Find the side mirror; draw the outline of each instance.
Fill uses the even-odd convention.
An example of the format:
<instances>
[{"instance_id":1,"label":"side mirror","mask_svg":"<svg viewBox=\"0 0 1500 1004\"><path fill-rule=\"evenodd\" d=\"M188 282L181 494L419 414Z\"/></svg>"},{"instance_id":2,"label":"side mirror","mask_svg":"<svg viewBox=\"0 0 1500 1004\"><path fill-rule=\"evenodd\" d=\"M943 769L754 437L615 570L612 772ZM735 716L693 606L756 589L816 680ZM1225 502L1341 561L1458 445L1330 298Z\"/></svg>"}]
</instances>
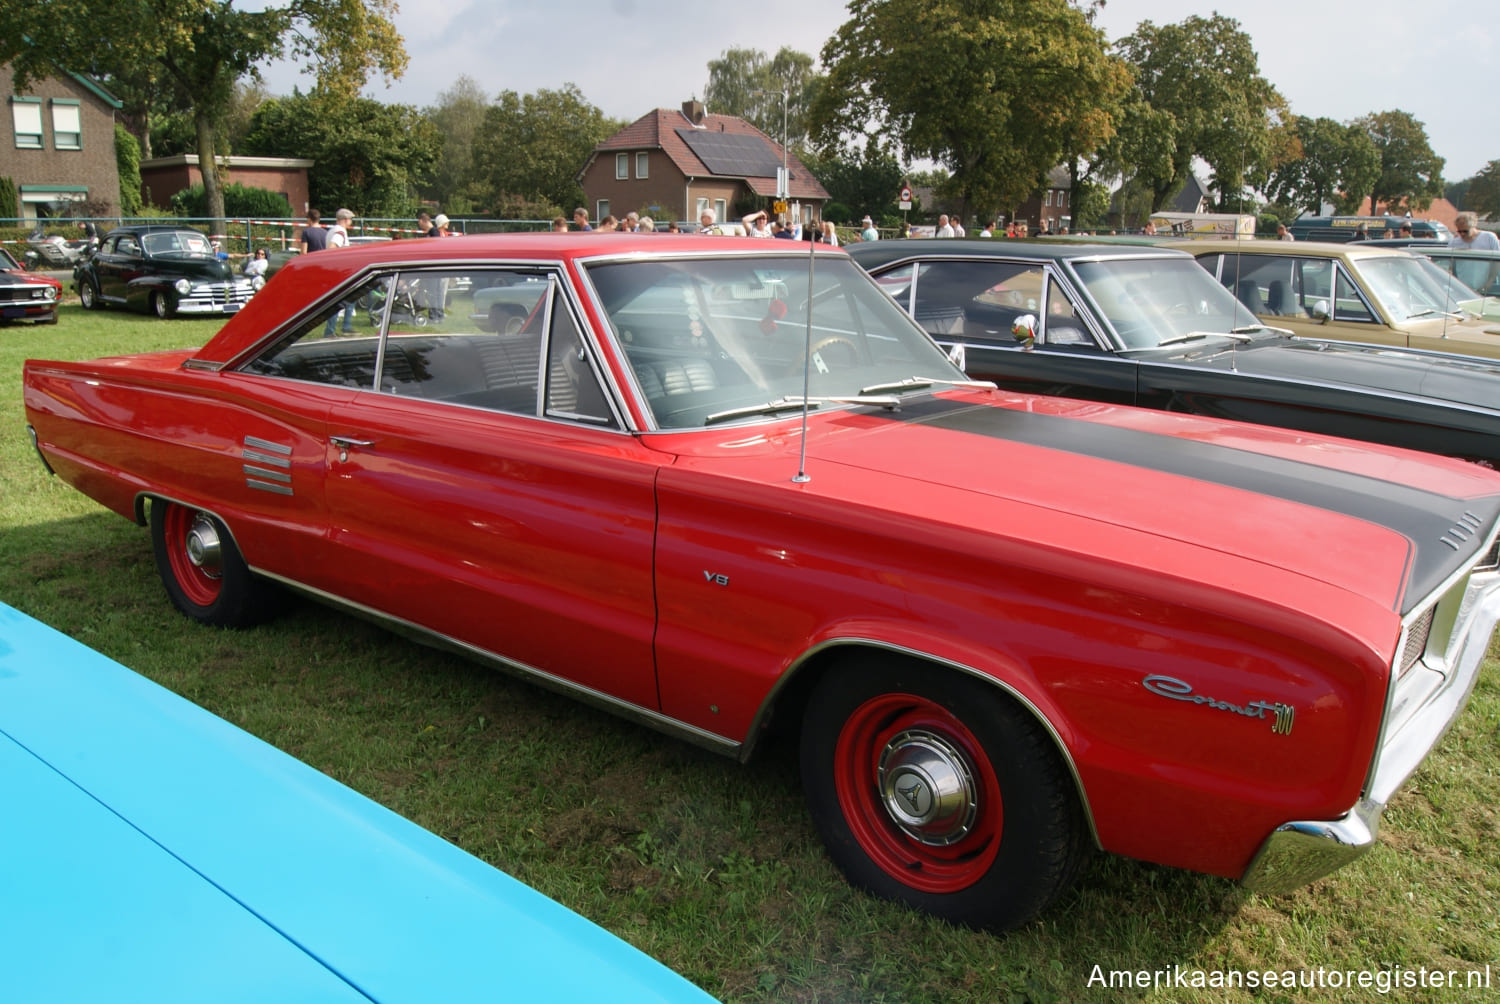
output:
<instances>
[{"instance_id":1,"label":"side mirror","mask_svg":"<svg viewBox=\"0 0 1500 1004\"><path fill-rule=\"evenodd\" d=\"M1036 338L1037 320L1036 316L1032 314L1022 314L1013 321L1012 334L1024 350L1030 350L1034 348Z\"/></svg>"},{"instance_id":2,"label":"side mirror","mask_svg":"<svg viewBox=\"0 0 1500 1004\"><path fill-rule=\"evenodd\" d=\"M1311 313L1314 319L1326 324L1330 318L1330 309L1329 302L1325 300L1319 300L1314 303Z\"/></svg>"},{"instance_id":3,"label":"side mirror","mask_svg":"<svg viewBox=\"0 0 1500 1004\"><path fill-rule=\"evenodd\" d=\"M966 347L964 343L957 343L950 348L947 354L948 359L958 368L966 371Z\"/></svg>"}]
</instances>

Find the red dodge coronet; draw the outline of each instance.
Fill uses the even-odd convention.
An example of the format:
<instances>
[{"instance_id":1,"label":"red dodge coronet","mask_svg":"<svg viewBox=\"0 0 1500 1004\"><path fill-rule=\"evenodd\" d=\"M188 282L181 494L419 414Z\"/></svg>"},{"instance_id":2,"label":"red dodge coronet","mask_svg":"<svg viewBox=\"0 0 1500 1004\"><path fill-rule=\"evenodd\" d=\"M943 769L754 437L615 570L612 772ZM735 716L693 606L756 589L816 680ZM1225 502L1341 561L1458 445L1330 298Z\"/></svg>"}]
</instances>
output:
<instances>
[{"instance_id":1,"label":"red dodge coronet","mask_svg":"<svg viewBox=\"0 0 1500 1004\"><path fill-rule=\"evenodd\" d=\"M286 589L337 604L737 758L792 735L812 813L836 862L856 884L963 923L1003 928L1030 920L1067 886L1090 847L1284 890L1327 873L1371 847L1385 803L1461 713L1500 609L1496 548L1500 474L1459 461L1224 421L1009 393L971 382L842 252L775 242L697 236L577 234L406 241L299 256L200 350L70 363L26 363L26 417L44 464L103 505L152 529L158 566L173 604L205 624L242 625L270 615ZM496 325L496 305L520 316Z\"/></svg>"}]
</instances>

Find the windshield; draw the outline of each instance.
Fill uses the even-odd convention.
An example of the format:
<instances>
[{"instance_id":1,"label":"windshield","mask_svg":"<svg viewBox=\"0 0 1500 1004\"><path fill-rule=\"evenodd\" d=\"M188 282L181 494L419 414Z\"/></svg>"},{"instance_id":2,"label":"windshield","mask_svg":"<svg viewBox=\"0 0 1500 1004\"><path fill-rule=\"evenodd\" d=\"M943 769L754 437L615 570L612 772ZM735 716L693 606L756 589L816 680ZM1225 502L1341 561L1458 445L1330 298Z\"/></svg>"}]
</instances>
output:
<instances>
[{"instance_id":1,"label":"windshield","mask_svg":"<svg viewBox=\"0 0 1500 1004\"><path fill-rule=\"evenodd\" d=\"M810 299L807 255L734 257L596 264L586 268L612 329L660 428L700 427L713 421L785 417L787 401L803 398L805 370L808 398L855 398L865 388L918 377L942 381L964 381L964 374L859 268L846 258L817 255ZM811 334L808 329L808 301L812 301Z\"/></svg>"},{"instance_id":2,"label":"windshield","mask_svg":"<svg viewBox=\"0 0 1500 1004\"><path fill-rule=\"evenodd\" d=\"M146 234L143 238L143 245L148 253L154 255L178 252L201 253L205 254L212 253L212 248L206 237L194 231L181 231L179 232Z\"/></svg>"},{"instance_id":3,"label":"windshield","mask_svg":"<svg viewBox=\"0 0 1500 1004\"><path fill-rule=\"evenodd\" d=\"M1101 261L1075 261L1072 266L1091 298L1127 348L1152 348L1202 334L1227 334L1240 328L1260 325L1258 320L1192 258L1127 258Z\"/></svg>"},{"instance_id":4,"label":"windshield","mask_svg":"<svg viewBox=\"0 0 1500 1004\"><path fill-rule=\"evenodd\" d=\"M1394 256L1356 259L1354 263L1369 289L1395 322L1458 312L1457 299L1475 299L1478 295L1471 290L1461 291L1452 287L1453 280L1429 261L1413 256Z\"/></svg>"},{"instance_id":5,"label":"windshield","mask_svg":"<svg viewBox=\"0 0 1500 1004\"><path fill-rule=\"evenodd\" d=\"M1422 256L1417 260L1429 273L1432 279L1444 292L1448 306L1444 308L1455 313L1461 309L1477 314L1481 313L1483 296L1456 274L1447 271L1428 258Z\"/></svg>"}]
</instances>

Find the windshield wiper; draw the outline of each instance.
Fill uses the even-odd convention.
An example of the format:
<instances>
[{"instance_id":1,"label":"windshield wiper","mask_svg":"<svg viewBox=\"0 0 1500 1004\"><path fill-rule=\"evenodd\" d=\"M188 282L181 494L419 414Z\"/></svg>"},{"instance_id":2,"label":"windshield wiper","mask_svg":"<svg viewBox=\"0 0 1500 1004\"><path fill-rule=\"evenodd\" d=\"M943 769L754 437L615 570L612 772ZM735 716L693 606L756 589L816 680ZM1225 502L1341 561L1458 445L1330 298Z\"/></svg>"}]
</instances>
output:
<instances>
[{"instance_id":1,"label":"windshield wiper","mask_svg":"<svg viewBox=\"0 0 1500 1004\"><path fill-rule=\"evenodd\" d=\"M860 389L859 395L868 395L927 388L936 385L978 389L995 389L997 385L991 381L973 380L958 380L912 376L902 380L871 385Z\"/></svg>"},{"instance_id":2,"label":"windshield wiper","mask_svg":"<svg viewBox=\"0 0 1500 1004\"><path fill-rule=\"evenodd\" d=\"M894 396L866 396L862 394L849 396L793 397L783 397L774 401L717 412L706 416L703 424L708 425L736 418L769 415L787 411L802 410L805 399L808 410L819 408L823 404L849 404L875 406L893 410L900 408L901 400Z\"/></svg>"},{"instance_id":3,"label":"windshield wiper","mask_svg":"<svg viewBox=\"0 0 1500 1004\"><path fill-rule=\"evenodd\" d=\"M1455 312L1443 310L1436 308L1430 308L1408 315L1407 320L1435 315L1445 316L1457 320L1465 320L1465 315L1461 312Z\"/></svg>"},{"instance_id":4,"label":"windshield wiper","mask_svg":"<svg viewBox=\"0 0 1500 1004\"><path fill-rule=\"evenodd\" d=\"M1158 342L1159 346L1181 343L1192 340L1200 340L1212 337L1220 337L1229 338L1239 343L1246 343L1254 341L1249 332L1264 330L1278 331L1282 329L1272 329L1258 324L1233 329L1226 331L1194 331L1172 336L1162 339Z\"/></svg>"}]
</instances>

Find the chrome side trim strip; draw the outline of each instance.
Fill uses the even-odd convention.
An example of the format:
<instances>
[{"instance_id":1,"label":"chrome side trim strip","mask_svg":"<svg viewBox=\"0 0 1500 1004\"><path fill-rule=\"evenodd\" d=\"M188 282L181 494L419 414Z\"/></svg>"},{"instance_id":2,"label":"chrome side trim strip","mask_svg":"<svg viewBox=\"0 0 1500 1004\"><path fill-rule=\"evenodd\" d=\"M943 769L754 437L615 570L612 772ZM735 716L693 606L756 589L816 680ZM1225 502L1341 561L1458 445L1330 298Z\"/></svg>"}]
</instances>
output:
<instances>
[{"instance_id":1,"label":"chrome side trim strip","mask_svg":"<svg viewBox=\"0 0 1500 1004\"><path fill-rule=\"evenodd\" d=\"M608 712L678 738L715 753L734 758L743 744L666 716L658 712L620 699L588 687L440 633L387 613L252 566L251 571L297 592L353 615L369 620L420 643L474 660Z\"/></svg>"},{"instance_id":2,"label":"chrome side trim strip","mask_svg":"<svg viewBox=\"0 0 1500 1004\"><path fill-rule=\"evenodd\" d=\"M267 451L289 457L292 452L291 446L262 439L247 435L243 441L246 448Z\"/></svg>"},{"instance_id":3,"label":"chrome side trim strip","mask_svg":"<svg viewBox=\"0 0 1500 1004\"><path fill-rule=\"evenodd\" d=\"M249 488L260 490L281 495L292 496L294 493L290 487L263 481L247 478L246 485Z\"/></svg>"},{"instance_id":4,"label":"chrome side trim strip","mask_svg":"<svg viewBox=\"0 0 1500 1004\"><path fill-rule=\"evenodd\" d=\"M242 466L242 472L249 476L261 478L285 484L290 484L291 476L283 472L263 469L252 465L248 464Z\"/></svg>"},{"instance_id":5,"label":"chrome side trim strip","mask_svg":"<svg viewBox=\"0 0 1500 1004\"><path fill-rule=\"evenodd\" d=\"M32 447L43 466L49 475L55 476L56 473L47 460L40 447L39 440L36 431L33 426L28 423L26 426L26 432Z\"/></svg>"}]
</instances>

